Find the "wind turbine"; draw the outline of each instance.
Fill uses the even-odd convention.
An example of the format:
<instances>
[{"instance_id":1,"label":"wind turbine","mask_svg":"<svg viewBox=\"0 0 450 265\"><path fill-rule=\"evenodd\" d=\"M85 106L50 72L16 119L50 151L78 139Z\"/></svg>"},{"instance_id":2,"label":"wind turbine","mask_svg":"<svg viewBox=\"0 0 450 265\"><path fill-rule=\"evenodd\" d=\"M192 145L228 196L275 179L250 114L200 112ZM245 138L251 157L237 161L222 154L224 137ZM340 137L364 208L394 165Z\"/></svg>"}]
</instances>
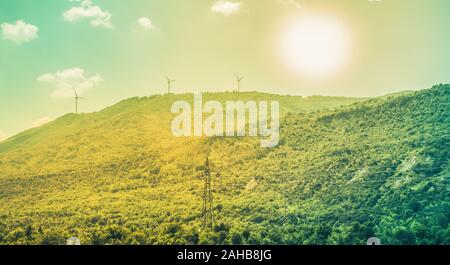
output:
<instances>
[{"instance_id":1,"label":"wind turbine","mask_svg":"<svg viewBox=\"0 0 450 265\"><path fill-rule=\"evenodd\" d=\"M74 99L75 97L75 106L76 112L74 113L78 113L78 100L80 99L84 99L83 97L79 97L75 89L76 88L73 88L75 96Z\"/></svg>"},{"instance_id":2,"label":"wind turbine","mask_svg":"<svg viewBox=\"0 0 450 265\"><path fill-rule=\"evenodd\" d=\"M236 75L237 87L237 91L239 94L240 90L240 86L241 82L244 78L242 75L241 77Z\"/></svg>"},{"instance_id":3,"label":"wind turbine","mask_svg":"<svg viewBox=\"0 0 450 265\"><path fill-rule=\"evenodd\" d=\"M175 80L170 78L166 75L165 74L167 83L168 94L169 93L170 95L171 91L171 84L177 80Z\"/></svg>"}]
</instances>

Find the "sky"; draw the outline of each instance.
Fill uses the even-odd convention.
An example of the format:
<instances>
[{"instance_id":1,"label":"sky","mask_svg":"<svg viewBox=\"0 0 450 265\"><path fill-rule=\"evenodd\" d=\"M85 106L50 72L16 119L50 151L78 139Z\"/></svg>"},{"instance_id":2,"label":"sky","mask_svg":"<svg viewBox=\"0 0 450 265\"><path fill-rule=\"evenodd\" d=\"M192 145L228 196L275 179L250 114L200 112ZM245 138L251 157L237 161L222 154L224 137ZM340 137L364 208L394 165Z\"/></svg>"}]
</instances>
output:
<instances>
[{"instance_id":1,"label":"sky","mask_svg":"<svg viewBox=\"0 0 450 265\"><path fill-rule=\"evenodd\" d=\"M299 95L330 95L360 97L375 96L405 90L430 88L434 84L450 82L450 15L450 0L232 0L228 1L200 0L0 0L0 140L31 127L36 127L74 110L73 87L82 98L79 107L81 112L97 111L126 98L164 93L166 89L165 73L177 81L171 86L174 93L235 90L236 86L235 75L245 76L240 90Z\"/></svg>"}]
</instances>

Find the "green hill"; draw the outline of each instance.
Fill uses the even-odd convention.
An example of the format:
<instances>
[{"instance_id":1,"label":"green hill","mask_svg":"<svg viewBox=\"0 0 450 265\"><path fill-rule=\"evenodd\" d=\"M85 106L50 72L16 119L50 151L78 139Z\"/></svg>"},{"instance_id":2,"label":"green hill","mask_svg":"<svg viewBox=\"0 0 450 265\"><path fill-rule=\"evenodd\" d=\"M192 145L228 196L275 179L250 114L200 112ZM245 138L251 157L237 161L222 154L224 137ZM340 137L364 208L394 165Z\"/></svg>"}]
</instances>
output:
<instances>
[{"instance_id":1,"label":"green hill","mask_svg":"<svg viewBox=\"0 0 450 265\"><path fill-rule=\"evenodd\" d=\"M175 138L170 131L170 122L174 115L169 112L173 101L183 99L192 101L192 94L156 96L129 99L96 113L75 115L69 114L41 127L29 130L0 143L0 244L62 244L71 236L78 236L84 244L348 244L362 244L371 236L378 236L384 243L403 244L449 244L449 138L450 86L442 85L423 91L367 100L348 98L314 96L306 98L255 93L224 93L204 94L204 100L279 100L282 114L280 146L273 148L262 148L256 138ZM203 165L207 154L211 162L215 221L212 229L202 229L202 213Z\"/></svg>"}]
</instances>

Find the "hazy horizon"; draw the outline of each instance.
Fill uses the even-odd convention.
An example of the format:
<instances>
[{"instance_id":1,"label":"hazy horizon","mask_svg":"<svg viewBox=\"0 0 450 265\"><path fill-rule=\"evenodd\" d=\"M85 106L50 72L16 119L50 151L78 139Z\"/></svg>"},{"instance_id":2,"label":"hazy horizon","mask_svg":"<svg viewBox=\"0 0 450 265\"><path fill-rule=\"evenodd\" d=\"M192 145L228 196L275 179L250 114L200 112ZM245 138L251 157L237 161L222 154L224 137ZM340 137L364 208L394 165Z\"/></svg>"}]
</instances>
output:
<instances>
[{"instance_id":1,"label":"hazy horizon","mask_svg":"<svg viewBox=\"0 0 450 265\"><path fill-rule=\"evenodd\" d=\"M449 83L448 73L450 69L449 33L447 12L450 8L450 1L440 0L423 2L418 0L376 1L363 0L341 1L308 0L296 1L275 0L207 1L135 1L77 0L51 1L4 0L0 4L0 57L0 112L0 139L73 111L72 84L85 99L80 102L81 113L97 111L127 98L164 93L166 89L165 74L177 80L173 86L173 93L208 91L218 92L235 90L235 75L245 76L241 91L255 91L273 94L307 96L313 95L359 97L374 97L406 90L425 89L440 83ZM320 32L319 37L328 41L324 47L315 47L315 42L304 44L298 35ZM306 56L313 56L314 60L299 60Z\"/></svg>"},{"instance_id":2,"label":"hazy horizon","mask_svg":"<svg viewBox=\"0 0 450 265\"><path fill-rule=\"evenodd\" d=\"M353 98L368 99L386 96L392 94L414 91L419 91L424 89L418 89L416 90L404 90L393 92L388 93L377 96L361 97L342 96L332 95L311 95L307 96L303 95L285 94L277 94L268 92L258 91L246 91L238 92L240 94L253 93L257 93L274 95L283 96L302 97L306 99L310 97L317 97L315 96L324 97L334 97ZM4 139L0 138L0 143L10 138L28 130L39 127L63 117L68 114L76 114L73 110L74 104L72 101L72 110L66 112L56 117L51 119L37 120L34 125L24 128L12 134L8 135L4 135ZM163 96L168 94L166 93L160 93L158 94L153 94L145 96L132 96L127 98L121 99L109 105L103 106L98 109L87 112L82 111L77 114L89 114L101 111L108 108L113 106L119 104L124 101L135 98L143 98L155 96ZM203 91L199 93L209 93L213 94L230 93L238 93L234 90L227 90L223 91ZM170 93L173 95L193 95L198 92L190 92L186 91L188 92ZM430 88L425 88L426 89Z\"/></svg>"}]
</instances>

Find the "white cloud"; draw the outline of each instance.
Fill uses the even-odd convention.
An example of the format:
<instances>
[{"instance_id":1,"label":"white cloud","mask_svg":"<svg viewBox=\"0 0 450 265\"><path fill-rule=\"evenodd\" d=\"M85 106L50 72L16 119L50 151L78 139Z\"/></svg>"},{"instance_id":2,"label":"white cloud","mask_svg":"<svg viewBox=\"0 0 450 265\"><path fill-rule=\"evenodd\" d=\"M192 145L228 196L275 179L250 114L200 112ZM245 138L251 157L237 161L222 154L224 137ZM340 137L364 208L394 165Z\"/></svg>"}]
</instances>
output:
<instances>
[{"instance_id":1,"label":"white cloud","mask_svg":"<svg viewBox=\"0 0 450 265\"><path fill-rule=\"evenodd\" d=\"M90 77L85 77L85 70L77 67L59 71L55 73L50 73L44 74L38 77L37 81L50 84L56 88L52 93L51 96L57 98L62 98L73 97L74 93L73 89L77 89L76 90L79 96L83 95L87 91L95 86L103 80L99 74L96 74Z\"/></svg>"},{"instance_id":2,"label":"white cloud","mask_svg":"<svg viewBox=\"0 0 450 265\"><path fill-rule=\"evenodd\" d=\"M111 20L112 16L109 11L102 10L99 6L92 3L92 0L84 0L76 2L81 2L80 5L81 6L73 7L63 13L63 18L67 21L73 23L80 21L84 19L88 19L91 25L95 27L103 27L112 29L113 27Z\"/></svg>"},{"instance_id":3,"label":"white cloud","mask_svg":"<svg viewBox=\"0 0 450 265\"><path fill-rule=\"evenodd\" d=\"M38 27L34 26L35 25L25 23L23 20L19 20L14 24L5 23L1 24L1 26L4 40L5 39L7 39L19 44L21 43L28 42L38 37L37 32L38 34Z\"/></svg>"},{"instance_id":4,"label":"white cloud","mask_svg":"<svg viewBox=\"0 0 450 265\"><path fill-rule=\"evenodd\" d=\"M220 1L215 2L211 9L213 12L222 14L228 16L234 14L239 13L242 3L239 2L227 1L220 0Z\"/></svg>"},{"instance_id":5,"label":"white cloud","mask_svg":"<svg viewBox=\"0 0 450 265\"><path fill-rule=\"evenodd\" d=\"M40 118L33 122L32 124L32 128L40 127L41 126L54 120L47 116L44 117Z\"/></svg>"},{"instance_id":6,"label":"white cloud","mask_svg":"<svg viewBox=\"0 0 450 265\"><path fill-rule=\"evenodd\" d=\"M143 29L148 30L158 30L158 29L149 18L145 17L140 17L137 21L138 25L142 27Z\"/></svg>"}]
</instances>

